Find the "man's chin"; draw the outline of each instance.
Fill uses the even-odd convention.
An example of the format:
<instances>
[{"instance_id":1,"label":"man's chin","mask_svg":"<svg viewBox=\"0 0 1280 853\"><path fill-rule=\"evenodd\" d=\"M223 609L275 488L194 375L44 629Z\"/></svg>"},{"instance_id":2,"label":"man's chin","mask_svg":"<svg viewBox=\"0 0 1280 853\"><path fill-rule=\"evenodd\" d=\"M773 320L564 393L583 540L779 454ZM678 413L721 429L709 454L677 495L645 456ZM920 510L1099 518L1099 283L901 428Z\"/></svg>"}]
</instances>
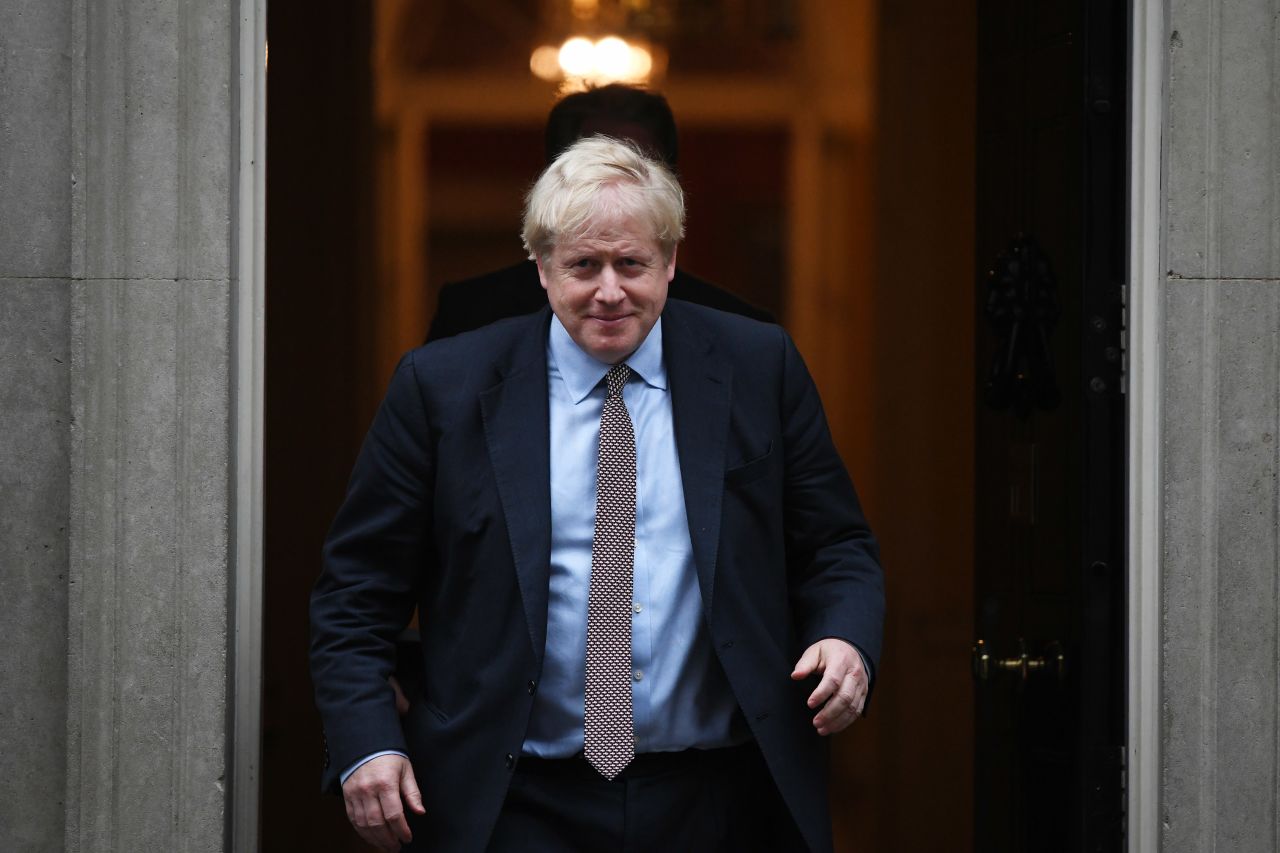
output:
<instances>
[{"instance_id":1,"label":"man's chin","mask_svg":"<svg viewBox=\"0 0 1280 853\"><path fill-rule=\"evenodd\" d=\"M639 347L640 341L632 329L620 327L612 334L607 333L590 335L582 348L598 361L610 364L615 364L626 359Z\"/></svg>"},{"instance_id":2,"label":"man's chin","mask_svg":"<svg viewBox=\"0 0 1280 853\"><path fill-rule=\"evenodd\" d=\"M626 341L610 340L593 342L586 350L597 361L608 364L616 364L622 362L632 354L639 344L630 344Z\"/></svg>"}]
</instances>

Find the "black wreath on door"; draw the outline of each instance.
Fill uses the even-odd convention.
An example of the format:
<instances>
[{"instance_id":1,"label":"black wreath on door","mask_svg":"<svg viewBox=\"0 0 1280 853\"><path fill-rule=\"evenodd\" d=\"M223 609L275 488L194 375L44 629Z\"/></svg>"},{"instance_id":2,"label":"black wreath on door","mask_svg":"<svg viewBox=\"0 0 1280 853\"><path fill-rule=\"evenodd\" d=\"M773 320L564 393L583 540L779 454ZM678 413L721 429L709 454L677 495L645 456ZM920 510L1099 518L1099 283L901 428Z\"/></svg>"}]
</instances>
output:
<instances>
[{"instance_id":1,"label":"black wreath on door","mask_svg":"<svg viewBox=\"0 0 1280 853\"><path fill-rule=\"evenodd\" d=\"M1053 410L1061 400L1054 370L1050 340L1060 314L1056 299L1056 285L1049 259L1030 236L1018 235L998 257L986 276L986 299L984 314L995 339L995 352L986 383L984 398L989 407L999 410L1012 408L1019 417L1027 418L1033 409Z\"/></svg>"}]
</instances>

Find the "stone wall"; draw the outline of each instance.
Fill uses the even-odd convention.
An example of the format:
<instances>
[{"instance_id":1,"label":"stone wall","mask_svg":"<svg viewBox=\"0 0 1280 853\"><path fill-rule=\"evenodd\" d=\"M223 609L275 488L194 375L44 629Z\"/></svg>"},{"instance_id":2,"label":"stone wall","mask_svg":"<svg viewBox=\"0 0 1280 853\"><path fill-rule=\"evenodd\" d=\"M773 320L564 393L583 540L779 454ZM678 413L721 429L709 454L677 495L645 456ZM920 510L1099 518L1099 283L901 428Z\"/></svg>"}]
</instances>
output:
<instances>
[{"instance_id":1,"label":"stone wall","mask_svg":"<svg viewBox=\"0 0 1280 853\"><path fill-rule=\"evenodd\" d=\"M1280 847L1280 738L1280 659L1277 626L1280 610L1280 550L1277 546L1277 475L1280 463L1280 0L1172 0L1168 6L1168 72L1165 101L1165 227L1163 525L1161 849L1172 853L1203 850L1272 851Z\"/></svg>"}]
</instances>

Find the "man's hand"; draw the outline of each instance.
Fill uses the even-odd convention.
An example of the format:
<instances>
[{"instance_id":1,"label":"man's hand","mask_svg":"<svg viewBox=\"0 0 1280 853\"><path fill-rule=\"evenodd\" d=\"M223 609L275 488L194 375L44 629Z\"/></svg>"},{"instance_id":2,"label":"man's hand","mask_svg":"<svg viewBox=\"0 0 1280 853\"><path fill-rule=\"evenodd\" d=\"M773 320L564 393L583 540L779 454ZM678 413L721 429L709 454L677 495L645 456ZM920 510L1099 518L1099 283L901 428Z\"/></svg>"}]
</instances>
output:
<instances>
[{"instance_id":1,"label":"man's hand","mask_svg":"<svg viewBox=\"0 0 1280 853\"><path fill-rule=\"evenodd\" d=\"M812 721L819 734L824 736L844 730L861 715L868 692L868 677L860 653L847 641L828 637L812 645L803 653L791 675L792 679L798 681L805 679L815 672L822 674L822 679L807 701L809 708L823 707Z\"/></svg>"},{"instance_id":2,"label":"man's hand","mask_svg":"<svg viewBox=\"0 0 1280 853\"><path fill-rule=\"evenodd\" d=\"M405 717L408 713L410 709L410 705L397 678L393 675L388 677L388 681L394 692L395 696L395 705L397 713L401 717Z\"/></svg>"},{"instance_id":3,"label":"man's hand","mask_svg":"<svg viewBox=\"0 0 1280 853\"><path fill-rule=\"evenodd\" d=\"M401 801L417 814L425 814L420 793L409 761L401 755L383 755L368 761L353 772L342 787L348 818L363 840L381 849L394 852L399 850L402 843L409 843L412 838Z\"/></svg>"}]
</instances>

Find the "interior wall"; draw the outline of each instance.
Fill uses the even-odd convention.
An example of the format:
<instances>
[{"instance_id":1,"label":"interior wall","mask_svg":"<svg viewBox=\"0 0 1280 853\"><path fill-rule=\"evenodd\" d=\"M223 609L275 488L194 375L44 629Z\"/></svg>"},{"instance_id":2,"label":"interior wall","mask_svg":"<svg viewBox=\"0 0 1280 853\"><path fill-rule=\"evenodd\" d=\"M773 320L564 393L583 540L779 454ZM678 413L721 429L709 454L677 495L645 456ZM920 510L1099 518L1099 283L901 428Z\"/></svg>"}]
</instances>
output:
<instances>
[{"instance_id":1,"label":"interior wall","mask_svg":"<svg viewBox=\"0 0 1280 853\"><path fill-rule=\"evenodd\" d=\"M863 496L883 548L888 602L884 658L872 713L862 728L837 748L858 780L858 821L849 827L851 849L886 851L966 850L972 845L972 687L968 649L973 641L973 495L975 264L973 245L976 36L976 3L971 0L897 0L881 3L878 15L875 193L874 368L871 475ZM871 829L862 844L854 844L864 826ZM871 761L860 760L864 740Z\"/></svg>"},{"instance_id":2,"label":"interior wall","mask_svg":"<svg viewBox=\"0 0 1280 853\"><path fill-rule=\"evenodd\" d=\"M307 0L271 0L268 6L269 67L268 71L266 300L264 665L260 829L262 850L366 850L350 829L341 798L320 793L323 741L309 676L309 590L320 570L320 545L340 501L369 416L362 401L381 397L386 377L373 389L366 382L370 352L369 314L377 288L371 270L371 121L369 64L371 1L314 3Z\"/></svg>"},{"instance_id":3,"label":"interior wall","mask_svg":"<svg viewBox=\"0 0 1280 853\"><path fill-rule=\"evenodd\" d=\"M785 321L786 271L786 176L789 151L785 125L730 128L700 125L691 120L680 122L679 152L681 184L685 192L687 213L686 236L679 249L678 263L682 269L732 289L735 294Z\"/></svg>"}]
</instances>

